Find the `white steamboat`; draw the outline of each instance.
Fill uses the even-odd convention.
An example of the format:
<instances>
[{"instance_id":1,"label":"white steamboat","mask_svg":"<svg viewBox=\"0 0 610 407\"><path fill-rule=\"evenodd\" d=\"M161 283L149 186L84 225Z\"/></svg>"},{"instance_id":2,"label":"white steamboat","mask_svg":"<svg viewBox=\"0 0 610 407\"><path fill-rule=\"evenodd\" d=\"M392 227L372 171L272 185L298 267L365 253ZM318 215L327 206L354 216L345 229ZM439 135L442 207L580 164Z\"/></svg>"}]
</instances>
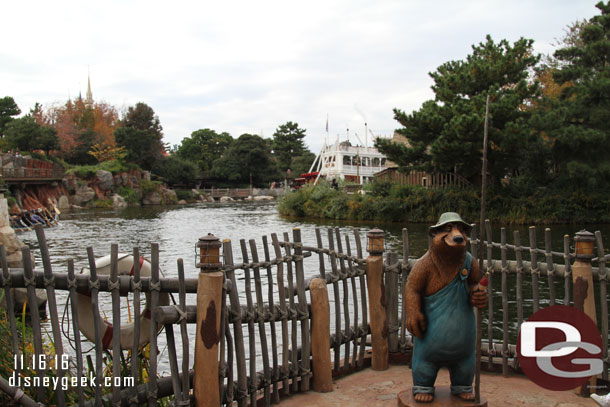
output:
<instances>
[{"instance_id":1,"label":"white steamboat","mask_svg":"<svg viewBox=\"0 0 610 407\"><path fill-rule=\"evenodd\" d=\"M338 135L334 143L330 144L326 140L320 152L314 161L307 175L315 175L316 184L320 178L324 178L328 180L343 180L349 183L364 184L373 180L375 174L386 169L386 157L375 148L367 145L368 139L366 135L367 130L365 125L365 143L361 141L357 134L354 135L360 144L353 145L350 139L348 130L346 140L341 141Z\"/></svg>"}]
</instances>

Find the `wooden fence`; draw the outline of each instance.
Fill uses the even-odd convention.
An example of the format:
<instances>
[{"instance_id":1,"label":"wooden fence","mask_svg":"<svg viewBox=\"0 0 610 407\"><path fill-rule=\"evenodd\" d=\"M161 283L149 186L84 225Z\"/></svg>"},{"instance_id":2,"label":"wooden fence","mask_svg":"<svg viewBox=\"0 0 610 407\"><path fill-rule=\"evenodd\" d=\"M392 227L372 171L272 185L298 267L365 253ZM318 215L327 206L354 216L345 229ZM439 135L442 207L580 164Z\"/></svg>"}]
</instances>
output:
<instances>
[{"instance_id":1,"label":"wooden fence","mask_svg":"<svg viewBox=\"0 0 610 407\"><path fill-rule=\"evenodd\" d=\"M387 333L387 348L390 354L411 354L412 339L406 328L402 294L407 277L416 260L409 257L409 235L404 228L402 253L374 251L375 242L370 234L367 243L372 255L384 254L383 280L378 282L385 291L385 301L371 301L367 269L363 241L358 229L347 235L336 228L316 229L315 244L304 245L299 228L290 234L264 236L261 241L240 240L237 249L228 239L222 242L221 262L212 267L223 272L224 278L218 333L205 331L211 326L204 322L200 333L203 340L217 345L218 399L222 405L278 404L282 395L310 390L312 386L312 325L310 282L318 278L327 283L329 300L331 369L333 377L371 365L366 338L382 327ZM54 350L60 361L65 353L63 332L75 343L75 363L65 370L59 363L52 373L55 377L133 377L133 384L102 386L102 380L97 380L92 392L85 394L83 386L76 386L78 405L101 405L104 399L115 405L156 405L159 399L173 394L175 405L187 406L193 397L193 347L198 338L189 337L187 325L197 323L197 305L186 305L186 294L197 292L198 279L185 279L182 259L177 260L178 278L159 277L159 246L151 245L151 277L141 277L138 262L133 263L133 275L120 275L117 269L118 247L112 244L110 275L97 274L93 249L87 248L90 275L75 274L73 261L67 262L67 272L53 271L43 231L39 227L36 231L41 250L44 272L33 271L28 247L23 249L24 269L8 270L4 265L0 280L8 303L8 323L12 337L11 356L32 352L24 349L12 307L11 288L26 288L30 303L35 303L35 288L47 291ZM536 248L536 228L529 229L529 245L523 247L518 231L513 234L514 244L508 244L506 229L501 229L501 242L479 241L476 228L471 235L471 251L476 260L484 256L484 269L490 272L489 308L484 327L485 336L481 351L489 368L519 369L511 334L530 314L547 305L573 303L571 252L567 235L563 252L551 251L550 229L545 229L545 248ZM145 335L150 342L147 375L142 375L137 352L127 352L120 339L121 316L120 297L132 292L134 314L149 310L150 325ZM80 294L90 295L92 316L100 325L99 296L101 292L112 293L111 333L96 330L94 340L94 361L86 366L80 332L76 296ZM608 378L608 319L605 263L610 257L605 255L601 235L596 233L598 256L592 261L598 265L593 270L599 295L600 325L603 341L604 380ZM52 400L53 404L66 405L66 393L59 387L50 399L43 386L31 389L10 385L8 378L0 378L0 389L24 406L37 406L37 401ZM159 356L157 349L158 324L164 326L171 376L157 377ZM43 354L44 340L38 315L31 313L34 353ZM57 290L70 295L69 324L59 318L56 297ZM134 318L132 349L147 350L139 345L141 318ZM160 297L166 293L178 293L178 303L160 305ZM370 317L378 304L384 304L385 321ZM39 368L36 374L42 378L50 372ZM0 260L6 265L4 249L0 246ZM498 304L502 310L500 325L496 311ZM142 307L140 295L147 295L146 306ZM491 236L491 224L485 224L487 236ZM139 249L133 249L133 258L139 259ZM514 295L515 304L509 306L509 295ZM180 331L179 340L175 338L174 326ZM202 252L201 272L206 271ZM183 361L179 367L179 350Z\"/></svg>"},{"instance_id":2,"label":"wooden fence","mask_svg":"<svg viewBox=\"0 0 610 407\"><path fill-rule=\"evenodd\" d=\"M381 180L404 185L422 186L426 188L441 189L454 186L462 188L473 185L467 179L455 173L445 172L447 173L429 173L421 171L411 171L405 174L398 171L398 168L389 168L375 174L375 178Z\"/></svg>"},{"instance_id":3,"label":"wooden fence","mask_svg":"<svg viewBox=\"0 0 610 407\"><path fill-rule=\"evenodd\" d=\"M52 168L38 168L20 167L18 168L0 168L0 176L7 182L13 181L32 180L40 179L49 180L61 180L65 173L64 169Z\"/></svg>"}]
</instances>

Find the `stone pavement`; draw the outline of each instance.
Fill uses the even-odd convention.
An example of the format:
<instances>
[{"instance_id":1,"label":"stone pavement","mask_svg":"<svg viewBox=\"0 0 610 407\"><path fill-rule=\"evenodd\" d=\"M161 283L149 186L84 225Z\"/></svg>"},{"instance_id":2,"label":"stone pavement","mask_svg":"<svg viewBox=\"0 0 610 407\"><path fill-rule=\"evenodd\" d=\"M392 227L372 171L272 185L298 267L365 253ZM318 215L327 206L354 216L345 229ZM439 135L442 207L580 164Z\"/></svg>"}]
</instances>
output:
<instances>
[{"instance_id":1,"label":"stone pavement","mask_svg":"<svg viewBox=\"0 0 610 407\"><path fill-rule=\"evenodd\" d=\"M301 407L306 406L327 407L397 407L397 394L411 386L411 371L406 365L392 365L388 370L379 372L368 369L334 380L334 391L329 393L317 393L312 391L283 398L280 403L280 407ZM531 382L524 376L514 376L504 377L500 374L493 374L483 373L481 377L481 396L486 398L490 407L540 406L545 407L589 407L598 405L591 399L579 397L571 391L557 392L544 389ZM437 385L449 385L449 378L448 371L444 369L439 372ZM431 405L422 402L422 406Z\"/></svg>"}]
</instances>

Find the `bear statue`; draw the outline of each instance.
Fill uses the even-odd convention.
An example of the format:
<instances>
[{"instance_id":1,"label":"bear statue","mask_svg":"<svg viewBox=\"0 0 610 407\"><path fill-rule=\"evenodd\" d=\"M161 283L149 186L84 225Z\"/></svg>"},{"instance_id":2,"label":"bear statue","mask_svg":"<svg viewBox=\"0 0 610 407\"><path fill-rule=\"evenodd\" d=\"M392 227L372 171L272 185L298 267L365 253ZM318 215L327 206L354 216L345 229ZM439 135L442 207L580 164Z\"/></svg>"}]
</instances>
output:
<instances>
[{"instance_id":1,"label":"bear statue","mask_svg":"<svg viewBox=\"0 0 610 407\"><path fill-rule=\"evenodd\" d=\"M472 384L475 372L475 357L476 323L473 307L484 308L487 304L487 292L477 287L480 277L478 265L466 249L467 238L472 227L461 219L459 214L452 212L442 213L437 224L430 227L429 232L432 238L429 249L425 254L414 266L408 278L405 290L405 301L407 316L407 328L413 336L414 347L412 359L413 393L415 402L431 402L434 398L434 384L440 367L448 367L451 383L451 393L465 400L473 400L474 396Z\"/></svg>"}]
</instances>

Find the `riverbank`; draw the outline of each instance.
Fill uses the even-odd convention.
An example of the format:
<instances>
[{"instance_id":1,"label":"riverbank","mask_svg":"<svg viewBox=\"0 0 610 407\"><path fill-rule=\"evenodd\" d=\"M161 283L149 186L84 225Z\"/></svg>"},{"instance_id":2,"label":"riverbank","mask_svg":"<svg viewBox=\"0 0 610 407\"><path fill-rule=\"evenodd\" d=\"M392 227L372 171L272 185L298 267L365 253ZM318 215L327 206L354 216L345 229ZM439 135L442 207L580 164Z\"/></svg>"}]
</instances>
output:
<instances>
[{"instance_id":1,"label":"riverbank","mask_svg":"<svg viewBox=\"0 0 610 407\"><path fill-rule=\"evenodd\" d=\"M81 174L74 172L67 172L61 181L45 184L13 185L7 197L10 214L18 215L23 211L46 207L51 209L56 206L59 210L104 208L121 209L129 206L170 205L181 205L210 202L255 201L274 201L278 195L282 195L285 191L254 188L250 189L214 188L205 190L195 189L184 190L170 188L167 184L159 180L153 180L149 172L136 169L114 173L103 169Z\"/></svg>"},{"instance_id":2,"label":"riverbank","mask_svg":"<svg viewBox=\"0 0 610 407\"><path fill-rule=\"evenodd\" d=\"M297 218L311 218L345 220L389 221L403 223L411 222L435 223L442 212L452 211L458 212L466 219L478 219L480 212L480 190L451 188L443 189L427 189L422 187L397 185L384 182L376 182L365 186L364 194L351 193L333 189L327 184L309 185L299 190L287 194L281 201L278 207L280 215ZM598 192L586 193L577 189L559 191L542 188L521 191L513 187L497 187L488 189L486 217L503 224L553 224L560 223L575 224L610 223L610 194Z\"/></svg>"}]
</instances>

